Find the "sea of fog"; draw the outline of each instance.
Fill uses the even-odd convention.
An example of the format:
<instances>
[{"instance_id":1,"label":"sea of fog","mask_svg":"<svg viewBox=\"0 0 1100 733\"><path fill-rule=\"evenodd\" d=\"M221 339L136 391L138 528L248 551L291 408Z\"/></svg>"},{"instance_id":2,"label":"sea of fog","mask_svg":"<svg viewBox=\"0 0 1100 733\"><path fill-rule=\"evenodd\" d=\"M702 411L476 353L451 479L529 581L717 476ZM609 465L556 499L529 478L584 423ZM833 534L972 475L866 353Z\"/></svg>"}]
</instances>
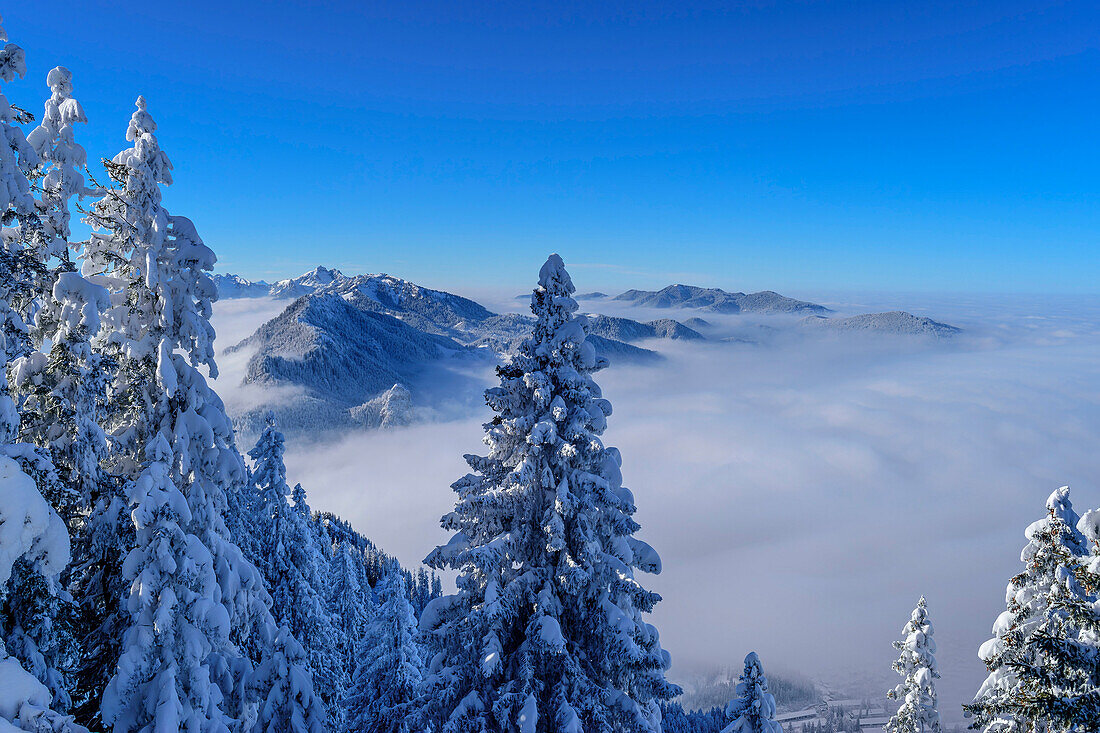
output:
<instances>
[{"instance_id":1,"label":"sea of fog","mask_svg":"<svg viewBox=\"0 0 1100 733\"><path fill-rule=\"evenodd\" d=\"M1004 585L1019 569L1024 527L1042 515L1045 498L1055 488L1068 483L1079 512L1100 503L1100 298L798 293L846 314L902 309L964 328L962 336L941 341L895 337L806 337L785 317L744 318L683 310L643 311L610 301L584 302L581 310L638 318L701 316L711 323L708 342L656 341L641 344L666 356L657 366L613 366L596 377L614 408L604 440L622 450L625 482L635 494L642 537L662 554L663 574L644 579L665 598L652 616L673 659L673 679L740 663L747 651L757 650L766 666L876 693L892 683L892 644L920 595L926 595L939 646L941 712L947 723L961 721L960 705L974 694L986 671L975 655L1004 605ZM465 395L410 428L324 436L288 444L288 479L304 483L314 508L336 512L404 563L415 564L446 537L437 520L454 505L450 484L467 471L461 455L481 450L482 425L490 416L474 395ZM287 301L257 299L220 302L214 316L221 348L234 344L284 307ZM258 387L240 385L248 354L223 355L217 387L231 412L255 401ZM510 294L470 294L495 311L523 309ZM488 366L476 375L485 386L493 379Z\"/></svg>"}]
</instances>

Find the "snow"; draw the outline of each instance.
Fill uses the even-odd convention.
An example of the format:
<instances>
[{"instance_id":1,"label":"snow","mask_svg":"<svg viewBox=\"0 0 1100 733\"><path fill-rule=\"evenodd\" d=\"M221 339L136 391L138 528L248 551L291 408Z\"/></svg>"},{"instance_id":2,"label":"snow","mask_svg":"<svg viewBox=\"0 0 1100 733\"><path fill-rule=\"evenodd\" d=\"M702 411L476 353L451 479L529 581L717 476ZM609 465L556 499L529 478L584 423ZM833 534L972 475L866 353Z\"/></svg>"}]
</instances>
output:
<instances>
[{"instance_id":1,"label":"snow","mask_svg":"<svg viewBox=\"0 0 1100 733\"><path fill-rule=\"evenodd\" d=\"M56 575L68 564L70 556L70 542L66 527L56 513L46 502L38 491L33 480L23 472L17 463L9 457L0 454L0 586L8 582L15 562L24 557L33 562L44 575Z\"/></svg>"}]
</instances>

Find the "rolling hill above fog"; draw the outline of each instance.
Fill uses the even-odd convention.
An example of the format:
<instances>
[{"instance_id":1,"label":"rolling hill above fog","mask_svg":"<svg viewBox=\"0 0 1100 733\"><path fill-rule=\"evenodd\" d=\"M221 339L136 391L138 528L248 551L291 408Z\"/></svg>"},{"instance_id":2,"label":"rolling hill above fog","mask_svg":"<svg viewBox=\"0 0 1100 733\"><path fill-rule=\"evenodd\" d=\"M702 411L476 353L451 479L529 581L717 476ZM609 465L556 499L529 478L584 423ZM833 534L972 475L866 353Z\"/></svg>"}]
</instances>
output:
<instances>
[{"instance_id":1,"label":"rolling hill above fog","mask_svg":"<svg viewBox=\"0 0 1100 733\"><path fill-rule=\"evenodd\" d=\"M820 305L786 297L772 291L764 291L748 294L738 292L732 293L716 288L705 288L676 284L657 291L629 290L615 297L615 301L626 301L638 306L658 308L692 308L727 314L750 313L779 314L830 314L830 309Z\"/></svg>"},{"instance_id":2,"label":"rolling hill above fog","mask_svg":"<svg viewBox=\"0 0 1100 733\"><path fill-rule=\"evenodd\" d=\"M519 313L496 314L476 301L385 274L347 276L337 270L319 267L300 276L275 282L251 281L235 275L214 275L220 299L267 297L291 301L282 313L260 326L253 334L226 351L249 353L244 383L274 388L261 402L232 417L242 433L256 432L267 410L273 410L287 431L397 425L412 422L419 408L434 409L435 403L461 393L474 402L480 390L471 374L514 352L529 334L534 319ZM674 284L659 291L630 290L612 299L602 293L590 293L580 299L613 302L618 309L686 308L702 310L725 317L752 314L767 316L807 316L800 321L778 318L775 326L754 326L770 333L791 333L803 338L814 332L863 332L942 338L959 332L955 327L900 311L830 319L827 307L786 297L770 291L748 294ZM715 333L716 325L701 318L641 320L593 313L588 315L589 337L598 354L617 364L653 365L663 358L650 347L661 340L724 343L730 348L754 340Z\"/></svg>"},{"instance_id":3,"label":"rolling hill above fog","mask_svg":"<svg viewBox=\"0 0 1100 733\"><path fill-rule=\"evenodd\" d=\"M827 318L819 316L810 316L801 320L798 325L810 329L822 329L837 332L870 331L900 335L921 335L939 337L949 337L962 332L959 328L924 317L917 316L903 311L865 314L844 318Z\"/></svg>"}]
</instances>

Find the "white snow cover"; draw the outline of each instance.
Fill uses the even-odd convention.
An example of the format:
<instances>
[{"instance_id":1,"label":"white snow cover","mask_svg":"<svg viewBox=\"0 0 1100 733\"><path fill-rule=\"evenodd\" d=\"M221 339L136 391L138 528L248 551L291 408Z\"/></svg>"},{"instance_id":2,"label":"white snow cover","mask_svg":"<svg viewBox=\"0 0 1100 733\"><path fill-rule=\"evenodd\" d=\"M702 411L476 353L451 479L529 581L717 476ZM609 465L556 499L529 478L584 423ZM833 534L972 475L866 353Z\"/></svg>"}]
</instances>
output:
<instances>
[{"instance_id":1,"label":"white snow cover","mask_svg":"<svg viewBox=\"0 0 1100 733\"><path fill-rule=\"evenodd\" d=\"M31 478L24 473L16 462L7 456L0 455L0 586L8 583L14 562L24 557L36 564L39 571L46 575L56 575L68 564L70 556L70 540L64 523L42 497Z\"/></svg>"}]
</instances>

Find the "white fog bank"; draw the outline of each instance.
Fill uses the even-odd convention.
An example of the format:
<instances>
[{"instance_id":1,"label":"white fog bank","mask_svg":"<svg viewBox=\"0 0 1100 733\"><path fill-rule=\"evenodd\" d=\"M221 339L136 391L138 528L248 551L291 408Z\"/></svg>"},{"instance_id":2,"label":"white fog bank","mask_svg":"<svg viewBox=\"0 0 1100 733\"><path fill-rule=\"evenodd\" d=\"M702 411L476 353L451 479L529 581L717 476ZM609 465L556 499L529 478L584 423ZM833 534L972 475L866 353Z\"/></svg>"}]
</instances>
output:
<instances>
[{"instance_id":1,"label":"white fog bank","mask_svg":"<svg viewBox=\"0 0 1100 733\"><path fill-rule=\"evenodd\" d=\"M958 707L974 693L985 672L975 654L1004 603L1004 586L1019 566L1024 527L1041 515L1045 498L1056 486L1070 484L1078 511L1100 504L1100 309L1097 300L938 298L922 312L916 295L899 306L965 328L963 336L943 342L874 338L779 339L758 345L658 341L643 343L667 357L657 366L611 368L596 377L615 408L604 441L622 450L624 478L636 496L642 537L663 555L664 573L647 581L665 597L653 616L676 671L734 665L753 649L769 664L819 678L891 682L892 643L920 594L926 595L939 642L941 709L947 723L961 720ZM482 406L466 418L385 431L366 431L288 445L288 479L305 484L314 508L335 511L405 563L416 563L444 539L437 520L454 505L449 484L467 471L461 454L481 450L481 425L491 414ZM215 320L222 348L250 332L275 305L217 304ZM236 387L241 373L230 356L217 385L228 406L248 401L248 391ZM722 331L748 327L748 321L685 310L664 310L660 317L704 317ZM830 307L851 312L889 309L888 301L832 299ZM600 311L639 318L656 316L602 307Z\"/></svg>"}]
</instances>

